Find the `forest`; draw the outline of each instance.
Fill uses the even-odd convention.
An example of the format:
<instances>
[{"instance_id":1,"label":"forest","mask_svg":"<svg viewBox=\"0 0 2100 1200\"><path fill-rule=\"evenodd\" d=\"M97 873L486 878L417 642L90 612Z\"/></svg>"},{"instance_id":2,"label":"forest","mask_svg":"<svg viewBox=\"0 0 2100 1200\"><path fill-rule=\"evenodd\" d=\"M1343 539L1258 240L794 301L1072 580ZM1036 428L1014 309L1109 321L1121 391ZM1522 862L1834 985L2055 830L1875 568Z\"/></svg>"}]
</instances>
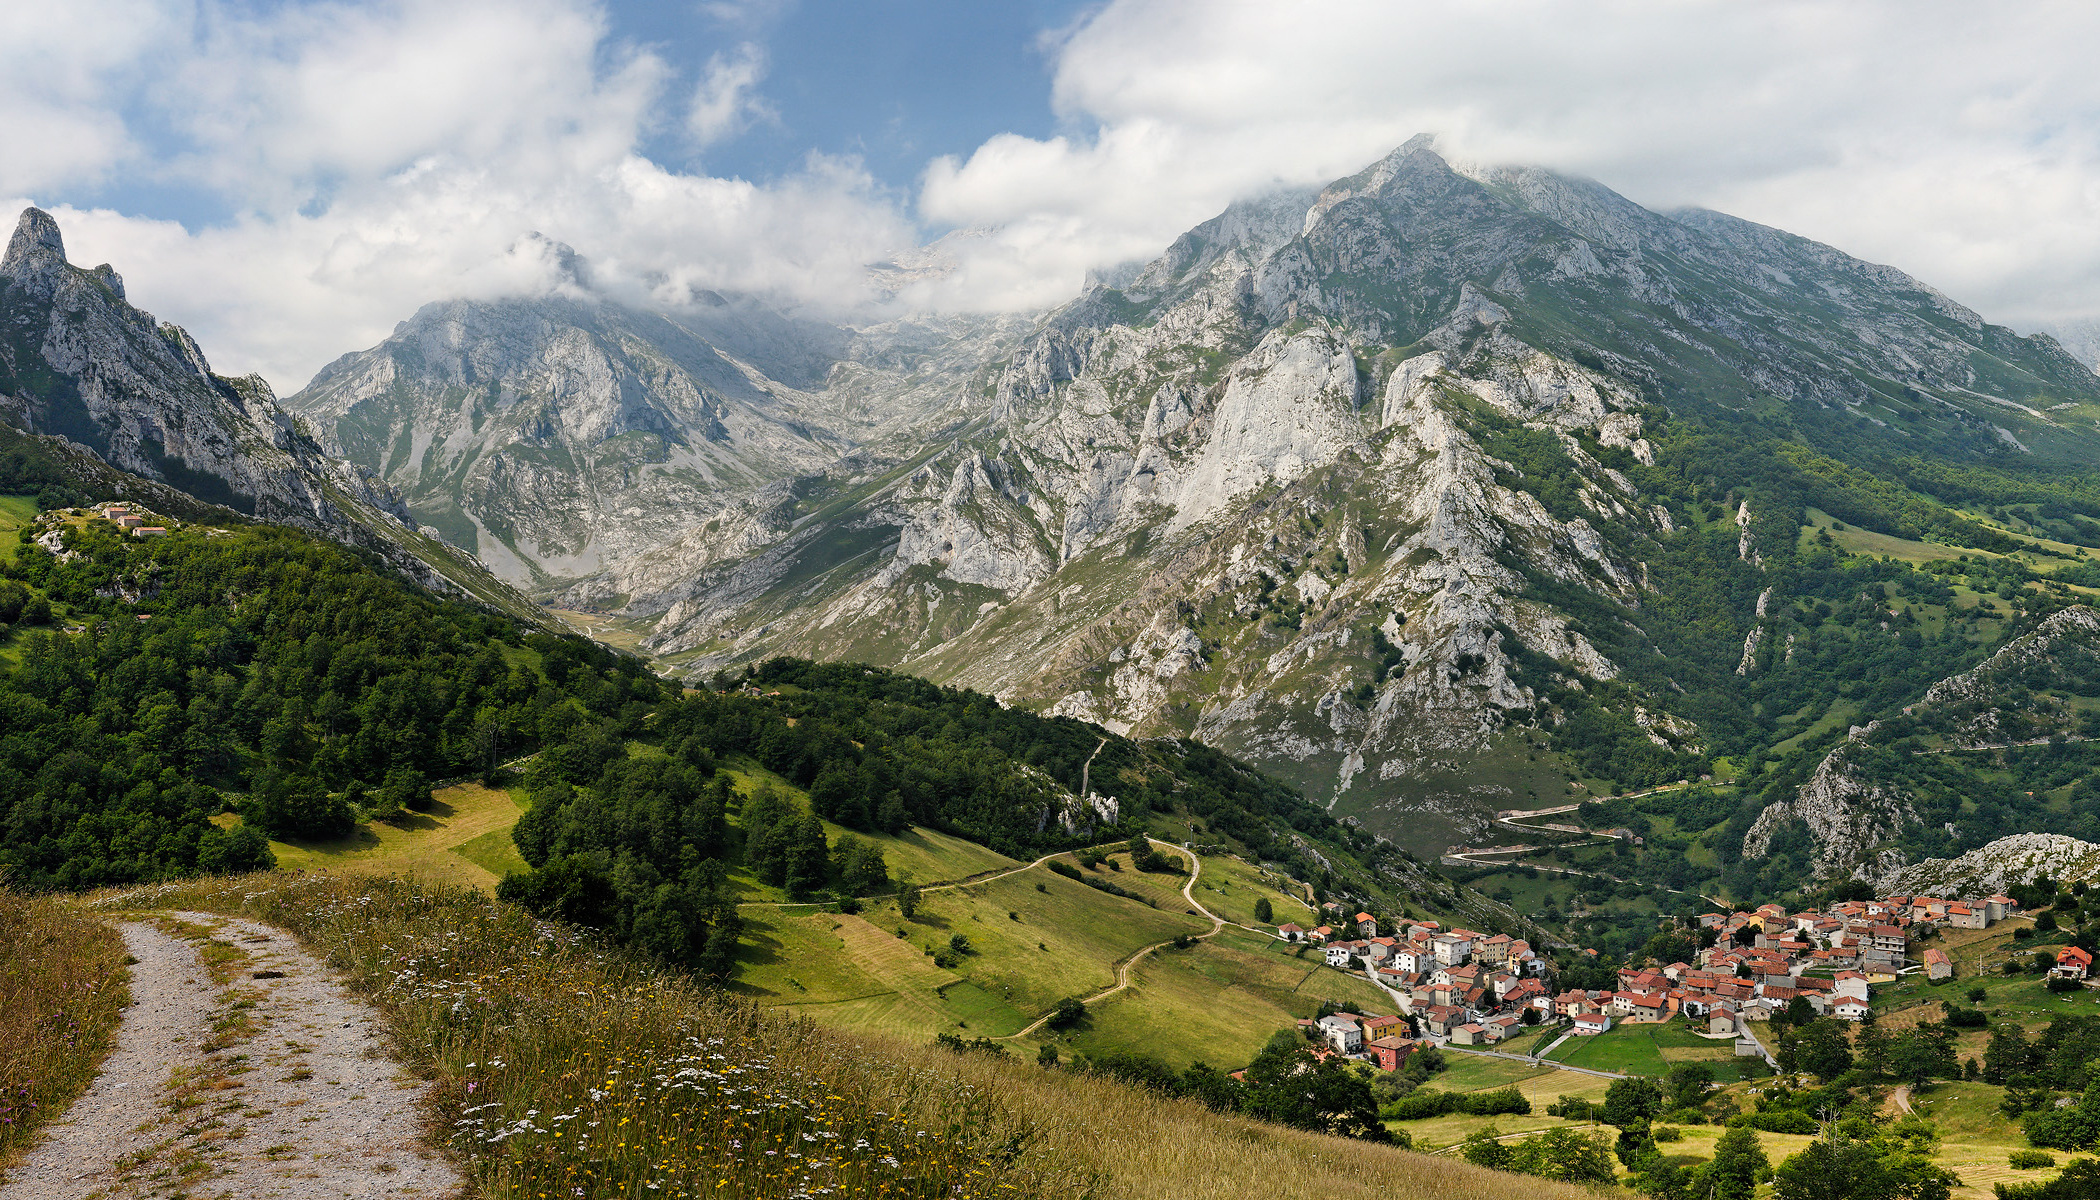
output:
<instances>
[{"instance_id":1,"label":"forest","mask_svg":"<svg viewBox=\"0 0 2100 1200\"><path fill-rule=\"evenodd\" d=\"M966 838L1018 859L1133 836L1151 809L1182 805L1209 827L1313 876L1318 866L1278 837L1278 827L1334 836L1339 827L1295 791L1226 756L1190 742L1132 742L1080 722L1005 707L987 696L870 666L775 659L713 679L713 688L663 700L649 717L647 736L664 754L630 757L614 721L579 719L548 745L527 773L533 803L512 834L532 873L508 877L499 893L541 913L605 928L664 957L722 976L732 969L738 924L727 872L735 865L798 898L829 897L847 906L891 882L879 851L850 833L828 842L823 820L871 835L920 826ZM807 791L807 809L765 782L738 789L722 767L752 761ZM1092 807L1068 814L1065 798L1087 791L1117 800L1112 822Z\"/></svg>"},{"instance_id":2,"label":"forest","mask_svg":"<svg viewBox=\"0 0 2100 1200\"><path fill-rule=\"evenodd\" d=\"M180 529L165 539L129 540L107 521L73 519L66 525L60 554L28 541L13 548L0 591L26 597L0 680L0 864L16 887L76 889L270 865L266 837L331 837L428 795L431 779L482 774L585 721L635 728L665 690L639 663L580 639L526 631L509 619L410 587L348 549L281 528ZM221 829L211 818L232 810L245 818L235 829Z\"/></svg>"}]
</instances>

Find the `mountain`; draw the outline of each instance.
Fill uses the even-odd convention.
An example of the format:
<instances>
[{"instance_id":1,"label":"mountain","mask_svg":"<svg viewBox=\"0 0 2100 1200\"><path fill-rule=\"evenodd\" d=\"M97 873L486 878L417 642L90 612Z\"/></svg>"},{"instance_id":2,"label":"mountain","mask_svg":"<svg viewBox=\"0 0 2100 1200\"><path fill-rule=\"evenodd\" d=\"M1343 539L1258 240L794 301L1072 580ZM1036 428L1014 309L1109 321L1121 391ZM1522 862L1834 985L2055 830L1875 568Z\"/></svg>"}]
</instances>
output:
<instances>
[{"instance_id":1,"label":"mountain","mask_svg":"<svg viewBox=\"0 0 2100 1200\"><path fill-rule=\"evenodd\" d=\"M2089 710L2100 693L2100 614L2083 604L2055 612L1969 670L1939 681L1897 715L1853 729L1844 743L1824 757L1805 786L1765 807L1746 834L1743 853L1752 858L1766 857L1779 830L1799 821L1811 840L1817 875L1855 874L1879 882L1914 877L1906 861L1912 853L1949 854L1984 841L1996 847L2014 833L2056 837L2045 849L2085 845L2060 835L2067 830L2100 836L2092 805L2095 784L2087 779L2100 757L2086 752L2097 730ZM1982 864L1963 858L1963 871L1980 872L2005 855L1995 852Z\"/></svg>"},{"instance_id":2,"label":"mountain","mask_svg":"<svg viewBox=\"0 0 2100 1200\"><path fill-rule=\"evenodd\" d=\"M0 421L90 453L103 464L259 521L290 525L376 551L425 585L463 591L515 612L530 612L516 595L494 583L476 561L419 532L399 498L382 483L328 456L258 376L231 378L213 373L200 347L185 331L128 304L122 278L108 264L85 270L67 263L60 227L49 214L32 207L23 212L0 263ZM69 449L53 453L98 476Z\"/></svg>"},{"instance_id":3,"label":"mountain","mask_svg":"<svg viewBox=\"0 0 2100 1200\"><path fill-rule=\"evenodd\" d=\"M378 361L408 362L409 331L331 371L294 399L301 411L333 414L333 436L434 514L444 501L419 482L546 462L542 491L462 501L473 512L534 511L550 533L533 579L566 604L596 611L695 677L780 653L894 666L1137 736L1197 736L1289 779L1341 814L1424 853L1485 832L1495 810L1699 776L1733 778L1743 809L1692 831L1715 852L1681 870L1744 871L1743 838L1760 813L1806 783L1847 725L1892 713L1972 665L2084 583L2086 547L2100 546L2100 380L2050 338L2020 338L1889 266L1708 211L1650 212L1595 183L1534 169L1453 165L1421 138L1324 187L1236 203L1138 270L1098 278L1077 300L1031 322L930 322L817 333L797 375L682 312L657 319L610 308L549 307L539 328L563 343L602 346L618 326L629 364L661 354L701 397L686 407L638 398L635 432L596 417L474 440L471 458L453 431L499 425L500 398L443 400L452 368L432 369L368 436L354 414L379 410ZM583 412L579 390L543 385L515 405ZM748 391L701 369L696 341L738 366ZM556 378L523 349L496 378ZM1773 880L1800 840L1790 832L1762 845ZM618 462L609 495L659 504L576 499Z\"/></svg>"},{"instance_id":4,"label":"mountain","mask_svg":"<svg viewBox=\"0 0 2100 1200\"><path fill-rule=\"evenodd\" d=\"M2100 845L2057 834L2018 834L1995 840L1953 859L1929 859L1907 866L1882 881L1886 894L1977 897L1997 893L2044 876L2062 885L2092 878L2100 869Z\"/></svg>"},{"instance_id":5,"label":"mountain","mask_svg":"<svg viewBox=\"0 0 2100 1200\"><path fill-rule=\"evenodd\" d=\"M285 405L313 422L331 450L399 489L409 510L515 585L549 588L616 571L681 542L698 526L710 535L710 554L734 554L772 541L815 479L841 461L850 477L859 439L881 440L886 425L914 411L896 375L910 373L921 359L980 331L988 322L957 321L855 331L788 317L753 301L709 292L675 314L639 311L589 291L587 266L558 244L549 253L571 270L563 292L543 298L445 302L426 306L379 345L332 362Z\"/></svg>"}]
</instances>

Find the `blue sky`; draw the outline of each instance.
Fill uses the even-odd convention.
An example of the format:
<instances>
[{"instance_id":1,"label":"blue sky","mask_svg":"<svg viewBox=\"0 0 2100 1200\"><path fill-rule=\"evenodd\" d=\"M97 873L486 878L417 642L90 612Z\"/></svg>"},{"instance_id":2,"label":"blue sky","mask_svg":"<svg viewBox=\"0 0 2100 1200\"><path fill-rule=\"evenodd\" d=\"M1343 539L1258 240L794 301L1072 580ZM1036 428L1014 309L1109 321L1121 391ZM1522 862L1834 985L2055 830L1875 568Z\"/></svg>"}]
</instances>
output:
<instances>
[{"instance_id":1,"label":"blue sky","mask_svg":"<svg viewBox=\"0 0 2100 1200\"><path fill-rule=\"evenodd\" d=\"M706 171L763 181L798 171L809 152L858 157L876 179L909 192L930 159L943 155L963 156L1002 131L1043 138L1059 131L1051 106L1051 61L1042 44L1044 33L1065 29L1088 5L1071 0L870 0L858 4L833 0L766 6L741 19L710 12L708 5L621 0L611 6L615 33L661 46L664 56L696 79L710 57L750 40L763 47L767 64L759 95L774 116L759 118L697 156ZM691 155L674 133L658 135L647 144L652 156L673 162Z\"/></svg>"},{"instance_id":2,"label":"blue sky","mask_svg":"<svg viewBox=\"0 0 2100 1200\"><path fill-rule=\"evenodd\" d=\"M609 52L640 45L658 55L682 83L699 82L711 58L755 45L765 63L753 99L759 110L718 141L700 148L675 122L642 129L637 148L665 165L764 183L800 172L812 152L859 161L882 186L908 198L929 161L943 155L964 156L997 133L1047 138L1063 128L1085 133L1088 121L1059 122L1051 107L1052 39L1094 4L1077 0L1001 0L984 4L953 0L897 0L722 3L609 0ZM225 224L239 212L242 195L193 180L126 172L69 191L72 203L107 206L131 215L176 220L193 229ZM150 95L134 94L124 106L125 119L156 159L172 159L194 148ZM280 12L298 7L278 0L238 5L251 12ZM325 185L307 205L310 211L327 201Z\"/></svg>"}]
</instances>

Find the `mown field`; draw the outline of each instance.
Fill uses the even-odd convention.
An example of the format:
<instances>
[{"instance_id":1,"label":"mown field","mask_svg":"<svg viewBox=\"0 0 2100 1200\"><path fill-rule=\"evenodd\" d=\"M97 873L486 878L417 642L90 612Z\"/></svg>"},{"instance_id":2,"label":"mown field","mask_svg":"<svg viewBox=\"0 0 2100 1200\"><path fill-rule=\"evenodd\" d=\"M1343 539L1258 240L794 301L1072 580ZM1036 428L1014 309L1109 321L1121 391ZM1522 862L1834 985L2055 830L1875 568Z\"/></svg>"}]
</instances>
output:
<instances>
[{"instance_id":1,"label":"mown field","mask_svg":"<svg viewBox=\"0 0 2100 1200\"><path fill-rule=\"evenodd\" d=\"M1735 1057L1732 1038L1710 1039L1695 1034L1681 1018L1654 1024L1619 1023L1603 1034L1570 1038L1550 1055L1550 1060L1589 1069L1660 1077L1679 1063L1699 1061L1714 1069L1717 1079L1724 1082L1759 1078L1771 1074L1760 1059Z\"/></svg>"}]
</instances>

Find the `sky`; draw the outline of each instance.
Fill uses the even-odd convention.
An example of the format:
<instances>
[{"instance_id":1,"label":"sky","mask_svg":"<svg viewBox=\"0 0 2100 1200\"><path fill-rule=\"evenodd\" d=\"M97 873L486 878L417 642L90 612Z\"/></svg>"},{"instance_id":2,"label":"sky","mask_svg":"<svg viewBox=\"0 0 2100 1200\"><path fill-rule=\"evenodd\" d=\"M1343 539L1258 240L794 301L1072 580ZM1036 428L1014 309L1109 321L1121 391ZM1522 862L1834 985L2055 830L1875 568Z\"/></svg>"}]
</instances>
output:
<instances>
[{"instance_id":1,"label":"sky","mask_svg":"<svg viewBox=\"0 0 2100 1200\"><path fill-rule=\"evenodd\" d=\"M1345 176L1422 131L1456 158L1537 164L1596 178L1649 207L1711 206L1905 269L1996 320L2027 328L2100 316L2100 76L2086 61L2100 31L2100 5L2040 2L2005 11L1944 1L1738 4L1693 0L1260 0L677 0L72 0L0 7L0 204L45 206L60 218L74 262L115 264L135 303L191 329L221 372L257 372L289 392L335 356L373 344L427 301L541 293L562 283L541 233L580 250L609 295L674 308L702 288L748 291L813 315L852 320L906 307L954 311L1037 310L1076 296L1087 270L1148 257L1238 196ZM957 230L940 248L948 268L886 298L865 269Z\"/></svg>"}]
</instances>

